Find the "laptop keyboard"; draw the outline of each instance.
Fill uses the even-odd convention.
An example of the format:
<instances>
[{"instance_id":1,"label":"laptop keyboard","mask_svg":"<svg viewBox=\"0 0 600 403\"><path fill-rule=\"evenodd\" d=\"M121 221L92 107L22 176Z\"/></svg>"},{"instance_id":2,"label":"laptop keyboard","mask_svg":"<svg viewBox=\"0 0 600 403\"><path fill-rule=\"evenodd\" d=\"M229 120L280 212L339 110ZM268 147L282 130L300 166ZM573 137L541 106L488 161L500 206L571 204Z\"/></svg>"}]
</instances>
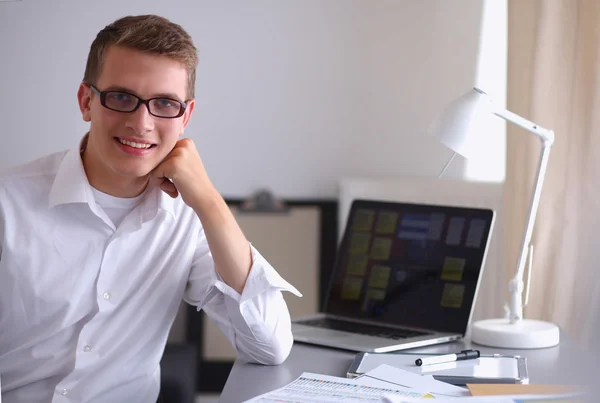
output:
<instances>
[{"instance_id":1,"label":"laptop keyboard","mask_svg":"<svg viewBox=\"0 0 600 403\"><path fill-rule=\"evenodd\" d=\"M298 324L316 327L361 334L392 339L402 339L419 336L427 335L429 333L416 331L399 329L394 329L373 325L369 325L326 318L322 318L320 319L308 320L296 322Z\"/></svg>"}]
</instances>

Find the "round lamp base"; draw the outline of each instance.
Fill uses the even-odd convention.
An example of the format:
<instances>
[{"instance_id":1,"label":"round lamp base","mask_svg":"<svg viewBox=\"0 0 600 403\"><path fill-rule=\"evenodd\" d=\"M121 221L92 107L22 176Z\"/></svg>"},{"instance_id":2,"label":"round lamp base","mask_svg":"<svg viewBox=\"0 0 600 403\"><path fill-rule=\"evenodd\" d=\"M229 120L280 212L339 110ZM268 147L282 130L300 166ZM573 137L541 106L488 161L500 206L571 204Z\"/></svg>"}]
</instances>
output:
<instances>
[{"instance_id":1,"label":"round lamp base","mask_svg":"<svg viewBox=\"0 0 600 403\"><path fill-rule=\"evenodd\" d=\"M553 347L559 344L559 328L554 324L547 322L529 319L524 319L516 323L511 324L508 319L491 319L478 321L473 323L471 338L473 343L492 347L518 349L533 349Z\"/></svg>"}]
</instances>

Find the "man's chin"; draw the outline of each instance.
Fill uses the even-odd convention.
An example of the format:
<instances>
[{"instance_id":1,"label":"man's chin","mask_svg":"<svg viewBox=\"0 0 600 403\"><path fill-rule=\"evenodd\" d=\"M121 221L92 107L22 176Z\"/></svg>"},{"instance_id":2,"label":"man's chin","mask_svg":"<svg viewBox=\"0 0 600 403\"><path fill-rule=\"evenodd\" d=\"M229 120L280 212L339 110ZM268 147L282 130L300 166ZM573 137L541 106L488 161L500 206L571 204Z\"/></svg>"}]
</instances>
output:
<instances>
[{"instance_id":1,"label":"man's chin","mask_svg":"<svg viewBox=\"0 0 600 403\"><path fill-rule=\"evenodd\" d=\"M131 180L142 181L146 181L150 178L152 170L150 169L123 169L118 172L124 177L130 178Z\"/></svg>"}]
</instances>

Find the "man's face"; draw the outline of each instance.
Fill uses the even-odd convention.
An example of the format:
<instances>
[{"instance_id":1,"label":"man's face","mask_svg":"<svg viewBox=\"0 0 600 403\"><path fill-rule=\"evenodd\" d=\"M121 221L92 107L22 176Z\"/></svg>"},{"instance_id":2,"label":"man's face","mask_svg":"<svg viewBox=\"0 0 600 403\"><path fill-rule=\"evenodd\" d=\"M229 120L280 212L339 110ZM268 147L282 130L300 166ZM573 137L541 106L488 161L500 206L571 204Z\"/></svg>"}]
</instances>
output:
<instances>
[{"instance_id":1,"label":"man's face","mask_svg":"<svg viewBox=\"0 0 600 403\"><path fill-rule=\"evenodd\" d=\"M86 152L92 154L90 160L96 170L109 175L113 173L131 179L144 177L160 164L173 148L187 125L194 107L194 101L190 101L183 116L176 118L162 118L151 115L144 103L134 112L124 113L108 109L101 105L100 98L90 87L82 84L78 95L84 121L92 122ZM100 91L124 91L144 99L164 97L185 101L187 85L187 72L184 66L178 62L163 56L153 55L123 47L111 46L106 50L102 71L96 83L91 83Z\"/></svg>"}]
</instances>

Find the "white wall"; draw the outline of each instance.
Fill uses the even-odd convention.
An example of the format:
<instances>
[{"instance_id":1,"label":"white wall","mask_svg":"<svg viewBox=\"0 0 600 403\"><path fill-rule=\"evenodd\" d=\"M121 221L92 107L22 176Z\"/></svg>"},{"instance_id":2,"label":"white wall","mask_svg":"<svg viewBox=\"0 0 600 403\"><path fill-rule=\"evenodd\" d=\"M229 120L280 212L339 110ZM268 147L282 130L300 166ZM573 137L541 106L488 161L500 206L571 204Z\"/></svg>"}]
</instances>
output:
<instances>
[{"instance_id":1,"label":"white wall","mask_svg":"<svg viewBox=\"0 0 600 403\"><path fill-rule=\"evenodd\" d=\"M451 153L424 133L430 121L449 100L476 84L484 0L333 0L179 1L137 0L75 1L24 0L0 5L0 169L75 145L87 128L80 118L76 102L76 91L83 74L88 50L96 32L115 19L126 14L159 13L184 26L192 34L200 52L197 88L198 106L186 135L196 140L209 173L224 196L243 197L266 185L283 197L334 197L338 180L347 176L436 176ZM464 177L464 162L457 158L452 176Z\"/></svg>"}]
</instances>

